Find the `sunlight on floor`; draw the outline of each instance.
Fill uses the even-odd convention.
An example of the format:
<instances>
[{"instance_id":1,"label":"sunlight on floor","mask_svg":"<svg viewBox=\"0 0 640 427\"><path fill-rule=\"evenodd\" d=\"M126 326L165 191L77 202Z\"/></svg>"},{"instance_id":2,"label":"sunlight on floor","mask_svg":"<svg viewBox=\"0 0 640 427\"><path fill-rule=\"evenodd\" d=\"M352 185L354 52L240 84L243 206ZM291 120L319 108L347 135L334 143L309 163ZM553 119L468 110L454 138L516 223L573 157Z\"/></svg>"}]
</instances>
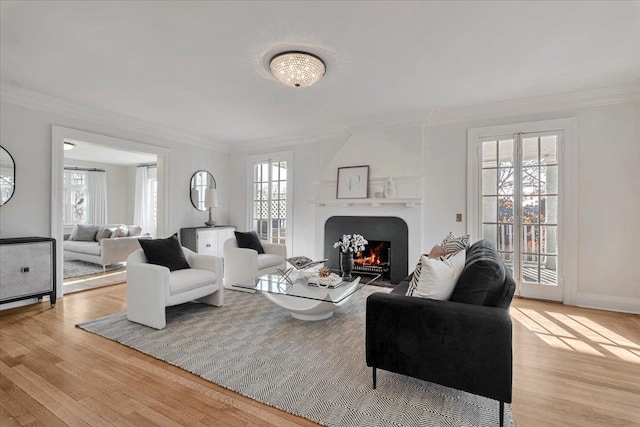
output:
<instances>
[{"instance_id":1,"label":"sunlight on floor","mask_svg":"<svg viewBox=\"0 0 640 427\"><path fill-rule=\"evenodd\" d=\"M105 273L97 275L89 276L81 276L76 280L70 279L65 281L64 285L70 285L84 283L90 283L93 281L100 280L114 276L122 274L122 271L117 271L112 273Z\"/></svg>"},{"instance_id":2,"label":"sunlight on floor","mask_svg":"<svg viewBox=\"0 0 640 427\"><path fill-rule=\"evenodd\" d=\"M603 350L608 352L627 362L640 364L640 346L626 338L583 316L570 315L549 311L540 311L523 308L512 308L512 317L546 343L552 347L564 350L575 351L586 354L604 357Z\"/></svg>"}]
</instances>

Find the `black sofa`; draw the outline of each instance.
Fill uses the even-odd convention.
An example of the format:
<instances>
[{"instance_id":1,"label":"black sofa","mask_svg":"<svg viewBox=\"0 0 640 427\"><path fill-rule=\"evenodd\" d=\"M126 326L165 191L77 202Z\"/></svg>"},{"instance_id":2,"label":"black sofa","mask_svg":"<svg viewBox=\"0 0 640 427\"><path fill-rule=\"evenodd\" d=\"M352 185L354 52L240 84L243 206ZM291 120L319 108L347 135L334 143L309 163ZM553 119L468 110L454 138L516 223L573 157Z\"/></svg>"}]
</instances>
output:
<instances>
[{"instance_id":1,"label":"black sofa","mask_svg":"<svg viewBox=\"0 0 640 427\"><path fill-rule=\"evenodd\" d=\"M500 423L502 427L504 414L504 403L510 403L512 398L512 326L509 308L515 289L515 283L492 242L481 240L467 249L465 266L449 301L430 300L411 296L405 296L413 273L399 284L389 293L373 293L367 299L366 322L366 365L373 368L373 388L376 388L376 368L418 378L500 401Z\"/></svg>"}]
</instances>

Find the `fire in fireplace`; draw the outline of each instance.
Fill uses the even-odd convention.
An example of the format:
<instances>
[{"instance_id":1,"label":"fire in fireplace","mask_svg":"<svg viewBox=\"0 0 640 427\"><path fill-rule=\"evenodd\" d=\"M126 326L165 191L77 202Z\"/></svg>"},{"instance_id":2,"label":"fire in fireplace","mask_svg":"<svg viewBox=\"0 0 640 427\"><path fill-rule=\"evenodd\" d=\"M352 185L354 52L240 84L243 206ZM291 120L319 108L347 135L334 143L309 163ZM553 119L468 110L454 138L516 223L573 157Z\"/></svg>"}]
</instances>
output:
<instances>
[{"instance_id":1,"label":"fire in fireplace","mask_svg":"<svg viewBox=\"0 0 640 427\"><path fill-rule=\"evenodd\" d=\"M364 271L380 273L384 279L390 277L390 257L391 245L389 241L379 241L369 240L368 244L365 246L365 250L356 254L354 257L354 270L359 271Z\"/></svg>"}]
</instances>

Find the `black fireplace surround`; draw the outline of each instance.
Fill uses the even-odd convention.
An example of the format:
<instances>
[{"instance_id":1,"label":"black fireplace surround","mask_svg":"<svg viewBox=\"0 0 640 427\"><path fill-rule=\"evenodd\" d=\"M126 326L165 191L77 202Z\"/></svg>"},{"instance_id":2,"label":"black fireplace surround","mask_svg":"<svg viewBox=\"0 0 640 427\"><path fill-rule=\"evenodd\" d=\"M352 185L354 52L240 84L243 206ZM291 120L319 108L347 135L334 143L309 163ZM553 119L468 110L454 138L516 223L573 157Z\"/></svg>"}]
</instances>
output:
<instances>
[{"instance_id":1,"label":"black fireplace surround","mask_svg":"<svg viewBox=\"0 0 640 427\"><path fill-rule=\"evenodd\" d=\"M355 216L332 216L325 222L324 239L324 257L328 259L325 265L333 269L339 269L339 250L332 246L345 234L362 234L366 240L389 241L391 249L390 263L391 267L390 280L393 285L402 281L408 274L408 227L405 221L397 217Z\"/></svg>"}]
</instances>

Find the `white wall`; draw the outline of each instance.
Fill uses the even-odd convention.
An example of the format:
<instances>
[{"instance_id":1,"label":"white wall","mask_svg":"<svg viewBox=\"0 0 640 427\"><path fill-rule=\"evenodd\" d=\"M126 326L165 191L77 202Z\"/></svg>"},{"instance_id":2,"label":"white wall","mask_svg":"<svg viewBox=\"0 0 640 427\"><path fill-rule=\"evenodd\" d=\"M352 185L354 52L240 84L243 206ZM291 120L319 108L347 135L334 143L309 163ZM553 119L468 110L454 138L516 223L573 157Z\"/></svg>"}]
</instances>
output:
<instances>
[{"instance_id":1,"label":"white wall","mask_svg":"<svg viewBox=\"0 0 640 427\"><path fill-rule=\"evenodd\" d=\"M640 250L640 188L640 103L637 102L551 113L540 114L431 127L427 128L425 137L426 205L435 208L427 210L428 219L425 223L425 240L433 242L446 231L465 232L464 223L454 223L454 212L466 212L466 158L467 130L471 128L559 118L576 117L578 122L578 186L577 190L578 209L578 273L577 292L574 297L577 305L625 311L640 312L640 286L637 279L636 255Z\"/></svg>"},{"instance_id":2,"label":"white wall","mask_svg":"<svg viewBox=\"0 0 640 427\"><path fill-rule=\"evenodd\" d=\"M189 184L191 176L197 169L206 169L213 173L218 183L221 206L214 213L219 222L227 222L228 172L228 153L186 144L179 141L159 138L62 115L31 109L3 101L0 106L0 140L16 161L16 190L14 196L7 204L0 207L0 238L30 236L51 236L51 202L52 126L56 125L169 149L168 164L168 233L177 232L180 228L203 225L207 214L193 209L189 197Z\"/></svg>"},{"instance_id":3,"label":"white wall","mask_svg":"<svg viewBox=\"0 0 640 427\"><path fill-rule=\"evenodd\" d=\"M418 225L410 226L410 234L417 233L419 251L426 252L450 231L459 234L466 233L466 216L461 223L455 221L456 212L466 215L467 167L467 131L471 128L572 117L576 117L578 122L578 242L578 281L574 298L578 305L626 311L640 312L640 286L637 279L636 257L640 250L640 122L640 102L597 107L442 125L426 126L423 134L416 132L416 125L382 131L373 128L345 136L301 142L286 147L294 151L294 247L289 250L296 255L322 256L322 235L318 230L327 215L326 207L319 207L309 202L323 181L335 180L336 168L340 166L371 164L371 177L412 175L416 172L423 176L421 219ZM242 188L246 188L246 155L253 153L234 152L231 157L232 180L240 184L239 193L230 198L230 219L239 225L245 225L248 208ZM335 207L335 214L374 215L381 213L395 213L391 206L372 212L353 207ZM270 151L281 151L286 148L279 146ZM409 259L415 258L414 250L410 250ZM261 148L260 153L270 152L269 148Z\"/></svg>"},{"instance_id":4,"label":"white wall","mask_svg":"<svg viewBox=\"0 0 640 427\"><path fill-rule=\"evenodd\" d=\"M93 168L105 170L107 181L107 222L121 224L133 224L133 215L127 216L126 210L127 196L127 167L119 165L65 158L64 163L66 167Z\"/></svg>"}]
</instances>

